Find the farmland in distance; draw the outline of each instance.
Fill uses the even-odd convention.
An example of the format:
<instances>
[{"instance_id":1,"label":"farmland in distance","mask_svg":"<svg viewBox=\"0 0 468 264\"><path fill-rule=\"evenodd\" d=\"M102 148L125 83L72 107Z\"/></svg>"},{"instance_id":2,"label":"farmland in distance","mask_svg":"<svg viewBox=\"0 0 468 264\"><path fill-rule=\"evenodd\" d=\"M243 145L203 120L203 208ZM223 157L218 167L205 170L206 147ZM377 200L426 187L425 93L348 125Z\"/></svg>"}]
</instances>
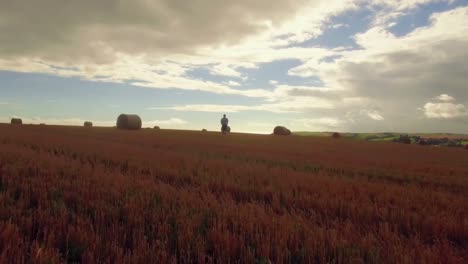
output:
<instances>
[{"instance_id":1,"label":"farmland in distance","mask_svg":"<svg viewBox=\"0 0 468 264\"><path fill-rule=\"evenodd\" d=\"M113 128L96 128L24 125L20 126L0 125L0 263L11 263L228 263L468 263L468 150L461 148L438 148L382 142L357 141L345 138L258 135L233 133L227 136L212 132L161 130L120 131Z\"/></svg>"}]
</instances>

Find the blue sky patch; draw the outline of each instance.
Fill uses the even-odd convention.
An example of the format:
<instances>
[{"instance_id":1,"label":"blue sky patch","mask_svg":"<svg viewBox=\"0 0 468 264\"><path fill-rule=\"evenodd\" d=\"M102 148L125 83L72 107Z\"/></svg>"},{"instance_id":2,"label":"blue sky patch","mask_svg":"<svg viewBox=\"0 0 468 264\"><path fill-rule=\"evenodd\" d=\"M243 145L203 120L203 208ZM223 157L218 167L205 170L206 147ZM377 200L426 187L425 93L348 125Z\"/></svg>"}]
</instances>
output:
<instances>
[{"instance_id":1,"label":"blue sky patch","mask_svg":"<svg viewBox=\"0 0 468 264\"><path fill-rule=\"evenodd\" d=\"M426 26L430 23L429 20L432 14L450 10L454 8L468 5L468 1L457 1L452 4L445 2L435 2L419 6L415 9L398 18L395 25L389 28L390 32L399 37L403 36L409 33L417 28Z\"/></svg>"},{"instance_id":2,"label":"blue sky patch","mask_svg":"<svg viewBox=\"0 0 468 264\"><path fill-rule=\"evenodd\" d=\"M308 47L318 47L331 48L344 47L359 48L353 38L357 33L365 32L368 28L374 17L374 13L367 8L361 8L356 10L352 10L338 16L333 16L326 25L326 28L321 36L310 40L295 46Z\"/></svg>"},{"instance_id":3,"label":"blue sky patch","mask_svg":"<svg viewBox=\"0 0 468 264\"><path fill-rule=\"evenodd\" d=\"M271 90L275 87L269 81L276 81L280 84L287 84L293 86L321 86L322 84L319 78L305 78L297 76L293 76L288 74L288 70L292 68L296 67L302 64L301 60L291 59L285 60L280 60L268 63L260 64L258 68L250 69L241 69L240 72L249 77L245 83L244 82L243 89L267 89Z\"/></svg>"}]
</instances>

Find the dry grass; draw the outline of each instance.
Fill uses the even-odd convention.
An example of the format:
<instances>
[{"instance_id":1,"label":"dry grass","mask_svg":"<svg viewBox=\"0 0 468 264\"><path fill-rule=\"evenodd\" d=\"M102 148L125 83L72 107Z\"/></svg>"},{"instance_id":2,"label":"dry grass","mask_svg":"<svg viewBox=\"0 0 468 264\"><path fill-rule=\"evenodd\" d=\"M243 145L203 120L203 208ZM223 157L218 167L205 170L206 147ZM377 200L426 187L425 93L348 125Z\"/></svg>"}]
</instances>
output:
<instances>
[{"instance_id":1,"label":"dry grass","mask_svg":"<svg viewBox=\"0 0 468 264\"><path fill-rule=\"evenodd\" d=\"M235 134L223 137L220 133L161 130L158 134L151 131L121 131L110 128L86 129L82 127L22 126L0 125L0 263L51 263L64 262L109 263L121 262L136 263L286 263L467 263L468 256L468 151L461 148L429 148L413 145L361 142L343 139L307 137L283 137Z\"/></svg>"}]
</instances>

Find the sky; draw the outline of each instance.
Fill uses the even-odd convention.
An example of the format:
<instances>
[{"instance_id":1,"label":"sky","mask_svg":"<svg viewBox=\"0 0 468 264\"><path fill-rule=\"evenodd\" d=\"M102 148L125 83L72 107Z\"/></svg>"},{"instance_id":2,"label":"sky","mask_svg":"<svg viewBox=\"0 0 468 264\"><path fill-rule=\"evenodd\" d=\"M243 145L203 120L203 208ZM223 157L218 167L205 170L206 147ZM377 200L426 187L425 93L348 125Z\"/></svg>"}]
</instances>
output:
<instances>
[{"instance_id":1,"label":"sky","mask_svg":"<svg viewBox=\"0 0 468 264\"><path fill-rule=\"evenodd\" d=\"M100 0L65 1L59 0L0 0L0 122L8 122L13 117L21 117L24 123L79 125L88 120L99 126L114 126L119 113L139 114L145 127L159 126L164 129L219 130L222 114L227 114L233 132L270 133L276 125L283 125L294 131L389 132L437 132L468 133L468 0L275 0L190 0Z\"/></svg>"}]
</instances>

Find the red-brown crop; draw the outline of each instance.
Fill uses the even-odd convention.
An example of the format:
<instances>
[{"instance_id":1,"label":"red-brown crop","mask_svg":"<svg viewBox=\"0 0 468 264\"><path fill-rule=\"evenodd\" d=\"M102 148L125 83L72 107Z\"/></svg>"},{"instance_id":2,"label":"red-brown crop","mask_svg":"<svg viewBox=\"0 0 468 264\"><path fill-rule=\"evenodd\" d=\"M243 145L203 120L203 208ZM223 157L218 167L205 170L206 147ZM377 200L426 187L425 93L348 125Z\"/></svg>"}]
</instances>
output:
<instances>
[{"instance_id":1,"label":"red-brown crop","mask_svg":"<svg viewBox=\"0 0 468 264\"><path fill-rule=\"evenodd\" d=\"M422 148L416 145L362 142L344 139L339 141L329 138L235 134L224 136L218 133L161 130L121 131L110 128L97 128L0 125L0 263L46 263L69 262L98 263L322 263L467 263L468 256L468 152L461 148Z\"/></svg>"}]
</instances>

